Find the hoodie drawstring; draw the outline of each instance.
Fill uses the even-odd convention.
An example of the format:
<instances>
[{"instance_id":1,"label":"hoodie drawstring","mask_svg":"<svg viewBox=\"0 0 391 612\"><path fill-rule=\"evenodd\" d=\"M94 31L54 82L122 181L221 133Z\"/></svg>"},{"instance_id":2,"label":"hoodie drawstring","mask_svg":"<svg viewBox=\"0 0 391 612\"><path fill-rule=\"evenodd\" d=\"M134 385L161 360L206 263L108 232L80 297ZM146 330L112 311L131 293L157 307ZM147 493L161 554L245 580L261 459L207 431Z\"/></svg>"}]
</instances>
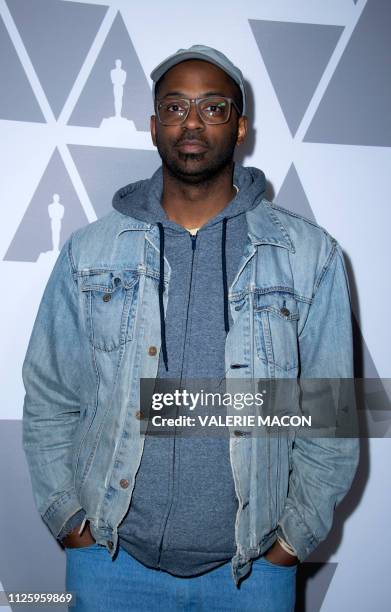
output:
<instances>
[{"instance_id":1,"label":"hoodie drawstring","mask_svg":"<svg viewBox=\"0 0 391 612\"><path fill-rule=\"evenodd\" d=\"M227 334L229 330L228 305L228 285L227 281L226 258L226 229L228 218L224 216L222 224L222 262L223 282L224 316L224 320L225 330Z\"/></svg>"},{"instance_id":2,"label":"hoodie drawstring","mask_svg":"<svg viewBox=\"0 0 391 612\"><path fill-rule=\"evenodd\" d=\"M164 314L163 293L165 288L164 285L164 229L162 223L158 222L160 246L160 258L159 281L159 305L160 317L161 339L161 343L163 359L165 366L167 372L168 370L168 362L166 340L165 319Z\"/></svg>"}]
</instances>

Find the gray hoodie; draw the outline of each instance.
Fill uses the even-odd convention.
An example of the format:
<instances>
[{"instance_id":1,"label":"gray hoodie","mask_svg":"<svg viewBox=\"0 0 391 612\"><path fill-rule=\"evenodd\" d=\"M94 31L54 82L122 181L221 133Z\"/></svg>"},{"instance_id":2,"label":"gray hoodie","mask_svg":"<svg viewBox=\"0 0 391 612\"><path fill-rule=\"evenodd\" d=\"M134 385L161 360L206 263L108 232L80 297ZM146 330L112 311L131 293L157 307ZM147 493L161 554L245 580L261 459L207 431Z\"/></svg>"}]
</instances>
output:
<instances>
[{"instance_id":1,"label":"gray hoodie","mask_svg":"<svg viewBox=\"0 0 391 612\"><path fill-rule=\"evenodd\" d=\"M122 213L147 222L159 224L161 250L172 268L166 317L162 307L162 285L160 289L162 349L159 357L158 378L174 378L182 381L197 378L222 379L225 374L225 337L232 322L228 307L228 290L238 270L247 235L246 212L258 204L265 191L265 177L261 170L235 164L234 182L240 190L223 210L203 226L194 238L185 228L168 219L161 203L163 180L161 166L150 179L136 182L117 191L113 199L113 206ZM128 512L118 528L120 546L146 566L167 571L178 576L198 575L231 560L236 549L234 529L237 505L229 453L229 438L227 433L218 437L145 436L144 449ZM161 256L161 268L165 264Z\"/></svg>"}]
</instances>

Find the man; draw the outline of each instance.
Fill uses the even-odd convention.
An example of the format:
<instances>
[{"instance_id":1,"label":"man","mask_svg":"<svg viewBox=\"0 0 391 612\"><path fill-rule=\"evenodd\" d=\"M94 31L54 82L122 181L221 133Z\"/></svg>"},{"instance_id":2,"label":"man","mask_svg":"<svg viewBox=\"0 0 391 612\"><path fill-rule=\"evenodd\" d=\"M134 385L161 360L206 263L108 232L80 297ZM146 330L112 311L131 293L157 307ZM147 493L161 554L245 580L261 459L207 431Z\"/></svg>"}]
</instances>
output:
<instances>
[{"instance_id":1,"label":"man","mask_svg":"<svg viewBox=\"0 0 391 612\"><path fill-rule=\"evenodd\" d=\"M264 199L265 177L260 170L234 164L233 154L247 137L246 92L241 71L221 52L199 44L168 57L152 73L155 113L151 118L151 134L163 163L151 179L128 185L115 193L112 212L73 233L63 246L43 296L24 363L24 448L28 459L36 505L53 535L64 543L67 556L67 589L76 592L78 610L135 610L186 609L286 611L294 609L296 568L330 532L334 510L350 487L359 460L357 439L245 437L239 430L216 438L140 435L140 425L146 417L140 407L140 379L178 379L264 378L279 379L353 377L350 298L342 252L337 241L319 226Z\"/></svg>"}]
</instances>

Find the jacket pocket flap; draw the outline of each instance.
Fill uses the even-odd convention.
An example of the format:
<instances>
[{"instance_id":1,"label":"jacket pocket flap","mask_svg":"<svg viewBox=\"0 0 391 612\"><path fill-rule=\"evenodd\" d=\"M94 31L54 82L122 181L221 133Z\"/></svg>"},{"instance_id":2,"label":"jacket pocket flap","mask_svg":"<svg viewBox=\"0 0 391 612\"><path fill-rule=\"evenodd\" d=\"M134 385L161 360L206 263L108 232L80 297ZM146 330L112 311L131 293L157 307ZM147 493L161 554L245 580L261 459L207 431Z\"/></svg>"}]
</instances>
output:
<instances>
[{"instance_id":1,"label":"jacket pocket flap","mask_svg":"<svg viewBox=\"0 0 391 612\"><path fill-rule=\"evenodd\" d=\"M118 286L122 285L123 288L128 289L132 287L137 282L138 276L137 272L134 270L111 270L107 271L97 270L90 270L86 276L82 276L81 281L81 291L101 291L107 293L111 293L115 291Z\"/></svg>"},{"instance_id":2,"label":"jacket pocket flap","mask_svg":"<svg viewBox=\"0 0 391 612\"><path fill-rule=\"evenodd\" d=\"M282 291L271 291L273 292L261 293L256 293L255 298L254 310L257 312L266 311L285 320L299 320L299 313L297 301L290 292Z\"/></svg>"}]
</instances>

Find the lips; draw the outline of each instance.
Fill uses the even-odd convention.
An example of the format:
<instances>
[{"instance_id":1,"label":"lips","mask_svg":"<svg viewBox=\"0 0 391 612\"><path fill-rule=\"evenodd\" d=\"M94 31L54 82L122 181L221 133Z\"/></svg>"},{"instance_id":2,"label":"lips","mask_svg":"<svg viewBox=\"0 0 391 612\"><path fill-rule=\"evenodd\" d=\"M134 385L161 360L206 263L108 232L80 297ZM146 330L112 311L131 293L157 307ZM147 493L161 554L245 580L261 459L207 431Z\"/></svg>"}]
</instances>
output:
<instances>
[{"instance_id":1,"label":"lips","mask_svg":"<svg viewBox=\"0 0 391 612\"><path fill-rule=\"evenodd\" d=\"M208 148L206 144L204 142L196 140L184 140L179 142L176 146L180 151L184 152L195 153L199 153L204 151Z\"/></svg>"}]
</instances>

